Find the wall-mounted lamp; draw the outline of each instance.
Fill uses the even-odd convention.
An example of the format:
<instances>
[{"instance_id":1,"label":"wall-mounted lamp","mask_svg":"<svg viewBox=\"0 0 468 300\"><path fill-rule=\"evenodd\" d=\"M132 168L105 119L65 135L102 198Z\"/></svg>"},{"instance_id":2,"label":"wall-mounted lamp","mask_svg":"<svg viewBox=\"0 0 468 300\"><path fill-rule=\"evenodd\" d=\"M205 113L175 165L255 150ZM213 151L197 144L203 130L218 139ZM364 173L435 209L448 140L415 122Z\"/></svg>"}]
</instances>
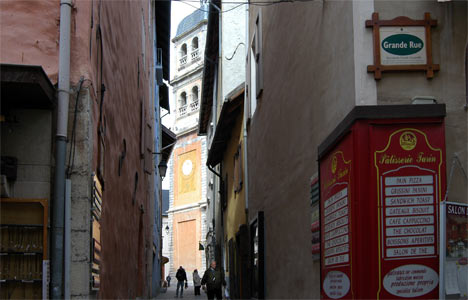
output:
<instances>
[{"instance_id":1,"label":"wall-mounted lamp","mask_svg":"<svg viewBox=\"0 0 468 300\"><path fill-rule=\"evenodd\" d=\"M166 174L167 168L168 168L166 159L163 157L160 162L158 166L159 173L161 178L164 178ZM161 152L154 152L151 154L156 154L161 155L163 154L162 150L163 151L175 145L175 143L173 143L171 144L166 146L162 148L161 147Z\"/></svg>"},{"instance_id":2,"label":"wall-mounted lamp","mask_svg":"<svg viewBox=\"0 0 468 300\"><path fill-rule=\"evenodd\" d=\"M204 249L204 247L200 241L199 243L199 251L205 250Z\"/></svg>"},{"instance_id":3,"label":"wall-mounted lamp","mask_svg":"<svg viewBox=\"0 0 468 300\"><path fill-rule=\"evenodd\" d=\"M168 168L167 163L165 160L161 160L158 166L159 173L162 179L163 178L166 176L167 168Z\"/></svg>"},{"instance_id":4,"label":"wall-mounted lamp","mask_svg":"<svg viewBox=\"0 0 468 300\"><path fill-rule=\"evenodd\" d=\"M165 228L166 234L169 234L169 229L170 229L168 225L167 224Z\"/></svg>"}]
</instances>

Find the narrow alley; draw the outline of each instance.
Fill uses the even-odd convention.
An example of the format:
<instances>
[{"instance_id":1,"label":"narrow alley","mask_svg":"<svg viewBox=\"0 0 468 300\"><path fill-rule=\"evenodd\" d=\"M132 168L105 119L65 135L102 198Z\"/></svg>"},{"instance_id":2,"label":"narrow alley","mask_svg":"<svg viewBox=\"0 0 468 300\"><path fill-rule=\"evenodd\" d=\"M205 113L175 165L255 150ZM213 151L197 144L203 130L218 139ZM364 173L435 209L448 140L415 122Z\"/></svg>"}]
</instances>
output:
<instances>
[{"instance_id":1,"label":"narrow alley","mask_svg":"<svg viewBox=\"0 0 468 300\"><path fill-rule=\"evenodd\" d=\"M172 284L171 285L171 286L166 289L167 288L162 288L160 293L155 299L161 300L165 299L169 299L173 300L176 296L176 285ZM206 295L202 290L200 296L195 296L194 292L194 288L193 285L189 285L187 289L184 289L183 297L178 297L187 300L189 300L206 299Z\"/></svg>"}]
</instances>

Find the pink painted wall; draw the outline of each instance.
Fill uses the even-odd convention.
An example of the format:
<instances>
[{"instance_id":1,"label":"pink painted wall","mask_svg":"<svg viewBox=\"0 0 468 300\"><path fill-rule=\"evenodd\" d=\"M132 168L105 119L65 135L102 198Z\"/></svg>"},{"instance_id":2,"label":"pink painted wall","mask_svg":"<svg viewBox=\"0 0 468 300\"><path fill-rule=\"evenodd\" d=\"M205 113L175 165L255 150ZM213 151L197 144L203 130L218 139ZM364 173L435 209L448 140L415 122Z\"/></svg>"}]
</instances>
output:
<instances>
[{"instance_id":1,"label":"pink painted wall","mask_svg":"<svg viewBox=\"0 0 468 300\"><path fill-rule=\"evenodd\" d=\"M41 65L53 83L57 83L58 73L59 35L60 15L60 1L56 0L29 1L3 0L0 3L0 63ZM89 76L89 51L86 51L89 44L89 37L90 13L91 1L75 1L72 20L71 47L71 74L72 82L76 83L81 75Z\"/></svg>"},{"instance_id":2,"label":"pink painted wall","mask_svg":"<svg viewBox=\"0 0 468 300\"><path fill-rule=\"evenodd\" d=\"M152 252L152 220L153 174L145 171L145 165L152 167L153 137L153 106L150 94L153 89L153 34L150 29L149 0L101 1L75 0L72 13L71 28L71 81L75 86L82 75L86 79L83 87L89 87L92 99L93 154L93 171L97 171L98 161L98 125L101 96L100 85L100 73L102 61L102 81L106 87L103 105L103 118L106 128L104 158L105 156L103 208L101 226L102 257L100 298L132 298L149 296ZM53 83L58 81L60 0L26 1L0 0L0 63L41 65ZM144 107L144 155L140 156L140 124L142 124L141 103ZM123 149L122 140L126 139L127 151L120 177L118 175L118 160ZM101 27L102 43L102 60L99 56L97 33L97 27ZM135 203L132 203L135 172L139 176ZM145 40L145 52L142 48L142 35ZM141 34L143 17L145 34Z\"/></svg>"}]
</instances>

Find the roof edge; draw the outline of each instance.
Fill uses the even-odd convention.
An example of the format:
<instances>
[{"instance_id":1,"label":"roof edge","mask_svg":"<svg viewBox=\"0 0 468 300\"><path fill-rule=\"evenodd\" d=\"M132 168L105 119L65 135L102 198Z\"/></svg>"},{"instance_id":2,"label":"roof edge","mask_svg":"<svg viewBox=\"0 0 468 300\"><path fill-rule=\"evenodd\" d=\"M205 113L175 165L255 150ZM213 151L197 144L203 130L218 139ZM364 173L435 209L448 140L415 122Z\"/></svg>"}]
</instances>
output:
<instances>
[{"instance_id":1,"label":"roof edge","mask_svg":"<svg viewBox=\"0 0 468 300\"><path fill-rule=\"evenodd\" d=\"M245 89L238 86L231 92L232 96L226 99L221 109L220 115L215 131L214 135L213 140L208 151L207 165L213 167L220 163L221 161L227 146L230 140L230 136L233 129L234 128L229 126L233 123L235 124L238 115L243 107L244 99L243 94L244 96ZM230 116L232 116L233 120L229 120Z\"/></svg>"},{"instance_id":2,"label":"roof edge","mask_svg":"<svg viewBox=\"0 0 468 300\"><path fill-rule=\"evenodd\" d=\"M208 23L208 19L203 19L190 29L178 35L175 36L170 40L174 43L178 42L178 41L187 36L195 31L203 25Z\"/></svg>"},{"instance_id":3,"label":"roof edge","mask_svg":"<svg viewBox=\"0 0 468 300\"><path fill-rule=\"evenodd\" d=\"M325 156L349 131L350 127L358 120L385 119L399 119L422 118L429 118L446 117L446 108L445 104L410 104L408 105L383 105L361 106L355 106L346 116L324 140L318 147L318 158L319 160Z\"/></svg>"},{"instance_id":4,"label":"roof edge","mask_svg":"<svg viewBox=\"0 0 468 300\"><path fill-rule=\"evenodd\" d=\"M210 116L211 114L211 108L213 100L213 94L214 78L215 74L214 70L217 63L219 46L219 29L219 23L218 12L214 7L214 5L209 5L209 11L206 41L204 57L204 63L202 79L202 87L201 92L199 118L198 131L198 135L206 135ZM219 5L221 1L213 0L214 4L220 6Z\"/></svg>"}]
</instances>

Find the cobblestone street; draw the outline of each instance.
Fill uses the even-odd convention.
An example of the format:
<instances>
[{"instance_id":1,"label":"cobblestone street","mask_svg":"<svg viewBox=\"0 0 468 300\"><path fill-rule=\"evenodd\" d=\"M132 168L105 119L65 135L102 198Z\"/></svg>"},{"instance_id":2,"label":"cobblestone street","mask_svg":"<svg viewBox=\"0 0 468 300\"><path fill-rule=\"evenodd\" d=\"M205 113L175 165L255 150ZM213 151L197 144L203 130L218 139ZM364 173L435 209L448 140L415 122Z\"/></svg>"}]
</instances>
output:
<instances>
[{"instance_id":1,"label":"cobblestone street","mask_svg":"<svg viewBox=\"0 0 468 300\"><path fill-rule=\"evenodd\" d=\"M183 298L184 299L188 300L199 299L206 299L206 295L203 290L200 291L201 295L199 296L195 296L194 293L194 289L193 285L189 285L187 289L184 289ZM171 284L171 286L167 288L167 289L166 293L165 291L164 293L162 289L161 292L155 299L175 299L176 293L176 284Z\"/></svg>"}]
</instances>

